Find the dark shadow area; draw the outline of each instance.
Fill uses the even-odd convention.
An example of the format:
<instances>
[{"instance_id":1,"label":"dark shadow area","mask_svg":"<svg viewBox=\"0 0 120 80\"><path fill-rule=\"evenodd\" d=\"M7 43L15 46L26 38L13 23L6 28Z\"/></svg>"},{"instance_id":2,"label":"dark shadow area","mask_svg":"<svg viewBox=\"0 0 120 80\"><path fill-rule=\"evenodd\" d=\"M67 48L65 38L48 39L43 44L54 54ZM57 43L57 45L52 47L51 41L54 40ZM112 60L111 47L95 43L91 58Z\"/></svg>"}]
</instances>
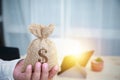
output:
<instances>
[{"instance_id":1,"label":"dark shadow area","mask_svg":"<svg viewBox=\"0 0 120 80\"><path fill-rule=\"evenodd\" d=\"M10 60L19 59L20 58L19 49L14 47L0 47L0 58L4 60Z\"/></svg>"},{"instance_id":2,"label":"dark shadow area","mask_svg":"<svg viewBox=\"0 0 120 80\"><path fill-rule=\"evenodd\" d=\"M4 31L3 33L3 27L2 14L2 0L0 0L0 46L4 46L4 33L3 35Z\"/></svg>"}]
</instances>

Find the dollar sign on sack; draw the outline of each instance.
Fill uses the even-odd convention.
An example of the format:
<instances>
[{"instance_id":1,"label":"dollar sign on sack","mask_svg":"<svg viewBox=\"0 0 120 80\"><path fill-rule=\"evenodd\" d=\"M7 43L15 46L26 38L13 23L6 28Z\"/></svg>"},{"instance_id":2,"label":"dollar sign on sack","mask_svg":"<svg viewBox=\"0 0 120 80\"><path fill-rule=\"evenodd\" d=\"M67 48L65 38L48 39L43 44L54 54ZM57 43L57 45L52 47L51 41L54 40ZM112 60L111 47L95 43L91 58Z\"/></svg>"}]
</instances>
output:
<instances>
[{"instance_id":1,"label":"dollar sign on sack","mask_svg":"<svg viewBox=\"0 0 120 80\"><path fill-rule=\"evenodd\" d=\"M43 63L46 62L44 63L48 62L48 60L47 56L44 55L47 53L47 50L43 48L39 50L38 53L41 58L42 56L42 59L38 59L38 61Z\"/></svg>"}]
</instances>

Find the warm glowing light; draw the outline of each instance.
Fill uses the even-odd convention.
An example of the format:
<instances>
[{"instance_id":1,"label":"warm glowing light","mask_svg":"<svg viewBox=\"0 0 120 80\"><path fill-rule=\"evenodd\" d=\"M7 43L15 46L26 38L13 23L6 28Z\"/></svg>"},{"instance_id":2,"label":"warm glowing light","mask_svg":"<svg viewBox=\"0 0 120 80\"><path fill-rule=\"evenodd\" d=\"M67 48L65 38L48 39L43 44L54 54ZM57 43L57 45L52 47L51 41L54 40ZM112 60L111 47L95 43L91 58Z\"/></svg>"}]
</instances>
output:
<instances>
[{"instance_id":1,"label":"warm glowing light","mask_svg":"<svg viewBox=\"0 0 120 80\"><path fill-rule=\"evenodd\" d=\"M73 55L79 54L81 49L80 48L80 44L78 40L68 39L56 39L54 40L56 45L56 46L58 50L58 53L65 55L70 54L75 54Z\"/></svg>"},{"instance_id":2,"label":"warm glowing light","mask_svg":"<svg viewBox=\"0 0 120 80\"><path fill-rule=\"evenodd\" d=\"M90 49L88 47L86 47L86 45L83 45L83 44L81 45L79 40L74 40L74 39L60 39L60 38L59 39L53 39L54 42L54 41L57 48L58 56L59 56L59 62L61 64L61 63L64 57L68 55L73 55L78 57L79 56L80 57L80 56L83 56L84 58L87 58L83 56L83 52L89 51ZM87 59L86 59L86 62L84 61L85 64L87 62ZM83 59L79 61L83 61ZM87 45L88 46L88 45Z\"/></svg>"},{"instance_id":3,"label":"warm glowing light","mask_svg":"<svg viewBox=\"0 0 120 80\"><path fill-rule=\"evenodd\" d=\"M81 51L80 46L80 44L78 40L68 39L53 39L53 41L54 41L57 48L57 50L60 62L60 64L62 59L63 61L64 56L68 55L72 55L70 54L75 55L81 54L80 53L80 49Z\"/></svg>"}]
</instances>

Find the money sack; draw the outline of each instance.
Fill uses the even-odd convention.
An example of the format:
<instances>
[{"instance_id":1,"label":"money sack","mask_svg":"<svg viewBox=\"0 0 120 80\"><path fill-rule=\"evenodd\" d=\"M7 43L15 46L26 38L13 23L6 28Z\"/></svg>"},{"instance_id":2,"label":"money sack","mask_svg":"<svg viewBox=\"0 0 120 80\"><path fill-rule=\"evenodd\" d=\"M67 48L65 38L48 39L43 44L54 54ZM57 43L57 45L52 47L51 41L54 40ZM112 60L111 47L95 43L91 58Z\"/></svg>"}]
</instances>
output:
<instances>
[{"instance_id":1,"label":"money sack","mask_svg":"<svg viewBox=\"0 0 120 80\"><path fill-rule=\"evenodd\" d=\"M30 25L29 29L31 33L37 37L37 39L34 39L30 45L29 46L27 51L27 55L24 62L22 69L22 72L25 72L25 70L27 66L27 65L31 64L32 66L33 69L34 67L36 62L38 62L38 61L42 63L48 63L49 69L50 70L53 66L57 65L57 51L54 43L49 39L48 38L53 31L54 29L54 25L50 24L49 26L41 25L33 24L31 25Z\"/></svg>"}]
</instances>

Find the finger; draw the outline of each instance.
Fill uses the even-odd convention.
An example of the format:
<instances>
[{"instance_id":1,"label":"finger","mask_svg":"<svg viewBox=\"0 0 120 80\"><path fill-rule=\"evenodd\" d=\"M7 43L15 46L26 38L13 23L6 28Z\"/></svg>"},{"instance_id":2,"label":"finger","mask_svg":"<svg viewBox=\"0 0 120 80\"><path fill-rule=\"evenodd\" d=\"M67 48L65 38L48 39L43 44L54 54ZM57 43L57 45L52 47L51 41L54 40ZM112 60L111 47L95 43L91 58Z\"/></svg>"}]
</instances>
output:
<instances>
[{"instance_id":1,"label":"finger","mask_svg":"<svg viewBox=\"0 0 120 80\"><path fill-rule=\"evenodd\" d=\"M59 69L59 67L57 65L51 69L49 73L49 79L53 78L57 73Z\"/></svg>"},{"instance_id":2,"label":"finger","mask_svg":"<svg viewBox=\"0 0 120 80\"><path fill-rule=\"evenodd\" d=\"M26 74L26 80L30 80L31 79L32 71L32 65L28 65L26 69L25 76Z\"/></svg>"},{"instance_id":3,"label":"finger","mask_svg":"<svg viewBox=\"0 0 120 80\"><path fill-rule=\"evenodd\" d=\"M32 80L39 80L40 79L41 69L41 63L39 62L38 61L35 65L33 76L32 75Z\"/></svg>"},{"instance_id":4,"label":"finger","mask_svg":"<svg viewBox=\"0 0 120 80\"><path fill-rule=\"evenodd\" d=\"M42 71L41 78L40 80L48 80L48 64L47 63L43 63L42 67Z\"/></svg>"}]
</instances>

